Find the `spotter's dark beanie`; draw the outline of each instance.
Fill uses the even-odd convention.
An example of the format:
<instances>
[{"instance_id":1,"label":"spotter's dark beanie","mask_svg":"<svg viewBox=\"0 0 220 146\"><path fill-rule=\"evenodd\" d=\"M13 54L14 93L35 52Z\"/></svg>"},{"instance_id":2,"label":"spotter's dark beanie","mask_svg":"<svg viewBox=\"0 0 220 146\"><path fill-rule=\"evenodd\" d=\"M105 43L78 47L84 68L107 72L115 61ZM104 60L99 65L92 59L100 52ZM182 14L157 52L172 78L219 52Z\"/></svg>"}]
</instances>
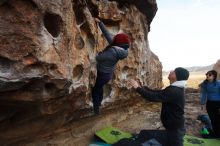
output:
<instances>
[{"instance_id":1,"label":"spotter's dark beanie","mask_svg":"<svg viewBox=\"0 0 220 146\"><path fill-rule=\"evenodd\" d=\"M176 75L177 81L186 80L188 80L189 76L189 71L184 68L180 67L179 67L175 69L175 73Z\"/></svg>"},{"instance_id":2,"label":"spotter's dark beanie","mask_svg":"<svg viewBox=\"0 0 220 146\"><path fill-rule=\"evenodd\" d=\"M122 45L120 44L128 44L132 41L131 40L128 34L122 33L117 34L114 38L113 41L114 44Z\"/></svg>"}]
</instances>

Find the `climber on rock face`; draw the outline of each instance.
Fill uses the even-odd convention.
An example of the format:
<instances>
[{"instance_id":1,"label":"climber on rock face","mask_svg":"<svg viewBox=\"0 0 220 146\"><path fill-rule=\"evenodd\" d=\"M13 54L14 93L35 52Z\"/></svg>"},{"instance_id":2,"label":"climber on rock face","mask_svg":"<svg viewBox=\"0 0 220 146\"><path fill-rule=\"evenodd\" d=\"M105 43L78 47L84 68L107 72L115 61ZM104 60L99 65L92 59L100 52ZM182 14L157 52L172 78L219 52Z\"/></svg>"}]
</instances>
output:
<instances>
[{"instance_id":1,"label":"climber on rock face","mask_svg":"<svg viewBox=\"0 0 220 146\"><path fill-rule=\"evenodd\" d=\"M130 46L131 40L128 34L124 33L120 33L116 35L112 38L111 34L109 32L106 28L104 24L97 18L95 18L95 20L98 24L101 30L109 44L104 50L98 53L96 57L97 65L97 76L95 85L92 89L93 108L95 114L99 114L99 108L103 99L103 86L107 83L112 79L114 70L116 65L119 60L125 59L128 55L128 50Z\"/></svg>"},{"instance_id":2,"label":"climber on rock face","mask_svg":"<svg viewBox=\"0 0 220 146\"><path fill-rule=\"evenodd\" d=\"M184 121L185 121L184 117L185 93L186 80L187 81L189 76L189 72L185 69L181 67L177 67L174 71L171 71L168 77L168 78L170 82L170 86L166 87L165 89L159 90L154 90L150 89L147 87L142 87L138 82L134 80L130 80L129 83L139 94L147 100L151 101L152 102L162 102L161 119L162 123L166 130L144 130L141 132L143 137L143 139L147 140L153 138L154 138L158 141L164 146L183 146L183 137L185 133Z\"/></svg>"}]
</instances>

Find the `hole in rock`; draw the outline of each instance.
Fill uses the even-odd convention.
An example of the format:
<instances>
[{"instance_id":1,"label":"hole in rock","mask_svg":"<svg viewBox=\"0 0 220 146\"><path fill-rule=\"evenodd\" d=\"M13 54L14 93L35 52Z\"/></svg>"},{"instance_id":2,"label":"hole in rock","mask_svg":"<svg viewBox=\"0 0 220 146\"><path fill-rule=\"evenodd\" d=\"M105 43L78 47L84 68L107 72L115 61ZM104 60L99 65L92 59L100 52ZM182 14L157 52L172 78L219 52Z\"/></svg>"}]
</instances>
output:
<instances>
[{"instance_id":1,"label":"hole in rock","mask_svg":"<svg viewBox=\"0 0 220 146\"><path fill-rule=\"evenodd\" d=\"M24 86L22 90L24 91L22 92L28 91L40 93L44 90L44 82L40 79L33 79L29 81L29 83Z\"/></svg>"},{"instance_id":2,"label":"hole in rock","mask_svg":"<svg viewBox=\"0 0 220 146\"><path fill-rule=\"evenodd\" d=\"M73 5L73 10L75 14L75 17L77 25L78 25L82 24L85 20L85 18L84 14L82 10L84 9L84 7L78 3L77 3Z\"/></svg>"},{"instance_id":3,"label":"hole in rock","mask_svg":"<svg viewBox=\"0 0 220 146\"><path fill-rule=\"evenodd\" d=\"M93 87L95 85L96 79L96 75L94 71L90 70L89 77L89 86Z\"/></svg>"},{"instance_id":4,"label":"hole in rock","mask_svg":"<svg viewBox=\"0 0 220 146\"><path fill-rule=\"evenodd\" d=\"M31 5L32 8L37 8L37 6L35 2L31 0L22 0L30 5L29 6Z\"/></svg>"},{"instance_id":5,"label":"hole in rock","mask_svg":"<svg viewBox=\"0 0 220 146\"><path fill-rule=\"evenodd\" d=\"M129 68L128 66L124 66L122 70L122 72L126 72L130 69Z\"/></svg>"},{"instance_id":6,"label":"hole in rock","mask_svg":"<svg viewBox=\"0 0 220 146\"><path fill-rule=\"evenodd\" d=\"M49 33L54 37L58 37L59 33L60 34L62 27L63 24L62 19L59 15L46 12L45 16L44 14L44 20L43 18L44 24Z\"/></svg>"},{"instance_id":7,"label":"hole in rock","mask_svg":"<svg viewBox=\"0 0 220 146\"><path fill-rule=\"evenodd\" d=\"M83 11L84 8L85 10L86 6L93 17L98 17L99 14L98 7L91 2L89 1L77 1L75 2L74 2L73 6L73 10L74 12L77 25L80 25L86 21L85 15Z\"/></svg>"},{"instance_id":8,"label":"hole in rock","mask_svg":"<svg viewBox=\"0 0 220 146\"><path fill-rule=\"evenodd\" d=\"M93 49L95 46L96 42L93 34L92 34L88 23L84 23L81 27L82 31L82 35L84 35L86 39L87 47L90 47L88 48Z\"/></svg>"},{"instance_id":9,"label":"hole in rock","mask_svg":"<svg viewBox=\"0 0 220 146\"><path fill-rule=\"evenodd\" d=\"M106 84L105 86L104 84L103 93L103 97L104 99L110 97L110 96L112 89L111 85L110 84Z\"/></svg>"},{"instance_id":10,"label":"hole in rock","mask_svg":"<svg viewBox=\"0 0 220 146\"><path fill-rule=\"evenodd\" d=\"M45 86L46 91L51 92L56 90L54 89L57 89L54 83L46 83Z\"/></svg>"},{"instance_id":11,"label":"hole in rock","mask_svg":"<svg viewBox=\"0 0 220 146\"><path fill-rule=\"evenodd\" d=\"M125 67L124 66L122 70L121 77L123 79L127 79L129 75L129 68L130 67L126 66Z\"/></svg>"},{"instance_id":12,"label":"hole in rock","mask_svg":"<svg viewBox=\"0 0 220 146\"><path fill-rule=\"evenodd\" d=\"M92 1L87 1L87 6L89 10L90 11L92 16L94 17L98 17L99 13L97 5L94 5Z\"/></svg>"},{"instance_id":13,"label":"hole in rock","mask_svg":"<svg viewBox=\"0 0 220 146\"><path fill-rule=\"evenodd\" d=\"M52 70L56 70L58 68L56 64L50 64L48 67L48 69Z\"/></svg>"},{"instance_id":14,"label":"hole in rock","mask_svg":"<svg viewBox=\"0 0 220 146\"><path fill-rule=\"evenodd\" d=\"M127 7L133 3L136 3L128 0L119 0L117 1L119 9L124 8L122 7ZM114 1L116 0L108 0L109 1L111 2ZM137 4L139 2L138 0ZM106 0L106 1L107 1L107 0Z\"/></svg>"},{"instance_id":15,"label":"hole in rock","mask_svg":"<svg viewBox=\"0 0 220 146\"><path fill-rule=\"evenodd\" d=\"M0 57L0 72L4 73L8 71L11 67L12 64L13 66L13 61L10 60L6 58L2 57Z\"/></svg>"},{"instance_id":16,"label":"hole in rock","mask_svg":"<svg viewBox=\"0 0 220 146\"><path fill-rule=\"evenodd\" d=\"M80 34L77 34L75 38L75 41L74 42L77 49L81 49L84 48L85 44L83 39Z\"/></svg>"},{"instance_id":17,"label":"hole in rock","mask_svg":"<svg viewBox=\"0 0 220 146\"><path fill-rule=\"evenodd\" d=\"M111 27L115 27L119 28L120 26L119 27L120 20L118 21L114 21L110 19L102 19L101 21L106 25L110 26Z\"/></svg>"},{"instance_id":18,"label":"hole in rock","mask_svg":"<svg viewBox=\"0 0 220 146\"><path fill-rule=\"evenodd\" d=\"M1 0L0 2L0 6L6 3L8 1L6 0Z\"/></svg>"},{"instance_id":19,"label":"hole in rock","mask_svg":"<svg viewBox=\"0 0 220 146\"><path fill-rule=\"evenodd\" d=\"M82 65L77 65L73 70L73 80L76 81L77 81L82 77L84 69Z\"/></svg>"},{"instance_id":20,"label":"hole in rock","mask_svg":"<svg viewBox=\"0 0 220 146\"><path fill-rule=\"evenodd\" d=\"M39 63L41 62L37 62L34 64L28 65L24 67L23 72L25 75L25 76L29 77L42 75L45 71L45 69L43 65L44 64Z\"/></svg>"}]
</instances>

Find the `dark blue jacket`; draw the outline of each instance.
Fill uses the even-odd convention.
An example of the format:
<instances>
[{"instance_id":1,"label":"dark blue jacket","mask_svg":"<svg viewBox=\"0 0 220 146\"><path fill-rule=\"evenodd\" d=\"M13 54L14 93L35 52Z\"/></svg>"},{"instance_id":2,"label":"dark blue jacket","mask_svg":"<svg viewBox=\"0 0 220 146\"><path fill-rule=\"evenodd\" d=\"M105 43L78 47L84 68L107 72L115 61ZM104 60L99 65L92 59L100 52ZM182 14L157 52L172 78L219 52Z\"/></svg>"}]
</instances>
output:
<instances>
[{"instance_id":1,"label":"dark blue jacket","mask_svg":"<svg viewBox=\"0 0 220 146\"><path fill-rule=\"evenodd\" d=\"M184 121L185 123L184 112L185 101L184 92L184 88L173 86L169 85L171 86L169 86L162 90L152 90L146 87L144 88L139 87L137 88L137 92L140 94L146 99L153 102L162 102L161 116L161 120L163 124L163 125L166 129L171 130L180 128L184 128Z\"/></svg>"},{"instance_id":2,"label":"dark blue jacket","mask_svg":"<svg viewBox=\"0 0 220 146\"><path fill-rule=\"evenodd\" d=\"M205 103L209 100L210 101L220 101L220 81L218 80L215 82L203 82L201 86L201 92L200 96L201 102L202 105L207 104Z\"/></svg>"},{"instance_id":3,"label":"dark blue jacket","mask_svg":"<svg viewBox=\"0 0 220 146\"><path fill-rule=\"evenodd\" d=\"M123 59L127 57L128 55L128 50L126 50L118 46L110 46L109 48L104 50L104 51L99 53L96 57L97 65L97 69L99 72L108 73L113 73L116 65L118 61ZM109 44L112 44L113 39L111 35L102 22L100 22L99 25L100 28Z\"/></svg>"}]
</instances>

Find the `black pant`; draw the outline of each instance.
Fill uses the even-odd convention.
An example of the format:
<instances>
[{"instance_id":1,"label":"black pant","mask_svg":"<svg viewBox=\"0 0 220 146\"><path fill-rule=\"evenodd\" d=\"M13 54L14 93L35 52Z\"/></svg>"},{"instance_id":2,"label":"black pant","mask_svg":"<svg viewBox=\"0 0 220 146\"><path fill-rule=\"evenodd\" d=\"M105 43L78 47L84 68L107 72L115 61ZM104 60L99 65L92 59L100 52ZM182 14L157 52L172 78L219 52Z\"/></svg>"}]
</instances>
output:
<instances>
[{"instance_id":1,"label":"black pant","mask_svg":"<svg viewBox=\"0 0 220 146\"><path fill-rule=\"evenodd\" d=\"M213 132L213 136L219 138L220 138L220 110L219 112L220 108L220 101L207 101L206 106L207 112L210 118L212 124Z\"/></svg>"},{"instance_id":2,"label":"black pant","mask_svg":"<svg viewBox=\"0 0 220 146\"><path fill-rule=\"evenodd\" d=\"M107 82L108 84L108 81L112 79L112 75L114 74L110 73L107 73L97 72L97 76L95 85L92 90L92 94L93 104L94 108L98 108L100 106L103 99L103 87Z\"/></svg>"},{"instance_id":3,"label":"black pant","mask_svg":"<svg viewBox=\"0 0 220 146\"><path fill-rule=\"evenodd\" d=\"M139 140L143 142L148 140L154 138L164 146L183 146L183 138L185 134L185 129L183 128L178 128L180 129L170 130L142 130L139 135L138 138Z\"/></svg>"}]
</instances>

